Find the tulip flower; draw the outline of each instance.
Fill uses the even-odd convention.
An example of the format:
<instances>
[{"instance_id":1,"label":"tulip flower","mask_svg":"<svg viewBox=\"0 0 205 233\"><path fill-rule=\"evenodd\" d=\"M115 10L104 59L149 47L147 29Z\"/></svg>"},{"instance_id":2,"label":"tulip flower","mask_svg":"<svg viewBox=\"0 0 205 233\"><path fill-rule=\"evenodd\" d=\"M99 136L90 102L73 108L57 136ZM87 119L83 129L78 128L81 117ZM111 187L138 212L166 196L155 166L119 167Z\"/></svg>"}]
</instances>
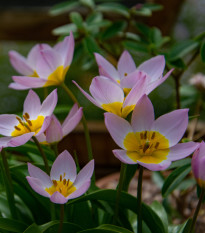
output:
<instances>
[{"instance_id":1,"label":"tulip flower","mask_svg":"<svg viewBox=\"0 0 205 233\"><path fill-rule=\"evenodd\" d=\"M121 56L119 60L117 65L117 69L110 63L99 54L95 52L95 56L99 69L100 75L104 76L117 83L121 86L126 94L130 91L137 81L139 79L147 75L147 85L145 93L147 95L154 89L166 80L172 71L171 69L163 78L163 73L165 66L165 60L163 55L159 55L148 60L143 63L137 68L131 56L128 51L124 51Z\"/></svg>"},{"instance_id":2,"label":"tulip flower","mask_svg":"<svg viewBox=\"0 0 205 233\"><path fill-rule=\"evenodd\" d=\"M53 48L48 45L44 44L40 44L33 47L29 54L27 58L25 58L16 52L12 50L9 54L11 63L16 70L24 76L13 76L12 78L14 82L9 85L10 88L17 89L26 89L43 87L56 85L60 85L64 82L65 76L67 72L72 61L74 49L74 39L72 33L69 34L71 35L66 37L63 41L54 46Z\"/></svg>"},{"instance_id":3,"label":"tulip flower","mask_svg":"<svg viewBox=\"0 0 205 233\"><path fill-rule=\"evenodd\" d=\"M192 170L198 184L201 188L205 188L205 172L204 168L205 164L205 144L203 140L199 145L199 146L195 152L194 152L192 160Z\"/></svg>"},{"instance_id":4,"label":"tulip flower","mask_svg":"<svg viewBox=\"0 0 205 233\"><path fill-rule=\"evenodd\" d=\"M43 196L50 198L51 202L59 204L65 204L68 200L76 198L84 194L89 188L94 168L94 160L91 160L77 175L76 170L76 166L74 161L71 155L67 151L63 151L57 158L54 162L51 168L50 177L43 171L37 167L29 163L28 164L28 171L30 176L26 177L30 185L34 191Z\"/></svg>"},{"instance_id":5,"label":"tulip flower","mask_svg":"<svg viewBox=\"0 0 205 233\"><path fill-rule=\"evenodd\" d=\"M0 115L0 134L7 137L0 137L0 147L16 147L21 145L25 143L30 140L32 136L37 136L46 130L50 123L52 113L57 103L57 90L55 90L49 94L42 104L41 104L40 100L38 96L34 91L30 90L24 102L23 118L13 114L4 114Z\"/></svg>"},{"instance_id":6,"label":"tulip flower","mask_svg":"<svg viewBox=\"0 0 205 233\"><path fill-rule=\"evenodd\" d=\"M105 113L105 123L108 130L114 140L121 149L112 150L115 156L124 163L129 164L135 164L137 163L145 167L150 170L155 171L163 170L168 168L172 161L178 160L184 158L189 155L198 147L198 143L191 142L185 143L178 143L185 131L188 124L188 109L176 110L160 117L156 120L154 120L154 111L152 103L145 94L137 103L132 114L131 123L116 115L111 113Z\"/></svg>"},{"instance_id":7,"label":"tulip flower","mask_svg":"<svg viewBox=\"0 0 205 233\"><path fill-rule=\"evenodd\" d=\"M146 84L146 76L145 76L138 80L137 81L130 92L129 92L127 96L126 97L121 87L117 84L105 77L101 76L98 76L93 79L91 84L90 87L90 92L92 96L91 96L82 89L77 83L73 81L80 90L92 103L106 111L111 112L119 116L124 117L125 117L133 110L135 105L145 92Z\"/></svg>"},{"instance_id":8,"label":"tulip flower","mask_svg":"<svg viewBox=\"0 0 205 233\"><path fill-rule=\"evenodd\" d=\"M48 144L56 143L62 140L64 136L68 135L77 125L80 121L83 113L82 108L83 107L80 108L79 109L77 104L74 104L68 115L64 121L62 125L60 123L57 118L53 115L50 123L46 131L37 137L38 141L45 144L50 143Z\"/></svg>"}]
</instances>

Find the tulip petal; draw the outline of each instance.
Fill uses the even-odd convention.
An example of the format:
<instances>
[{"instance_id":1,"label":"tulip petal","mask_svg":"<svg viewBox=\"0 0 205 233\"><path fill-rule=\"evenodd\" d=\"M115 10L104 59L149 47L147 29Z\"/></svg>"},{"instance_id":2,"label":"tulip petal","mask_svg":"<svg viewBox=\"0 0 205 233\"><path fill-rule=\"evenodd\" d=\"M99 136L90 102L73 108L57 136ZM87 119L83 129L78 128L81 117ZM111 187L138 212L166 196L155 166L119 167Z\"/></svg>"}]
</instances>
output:
<instances>
[{"instance_id":1,"label":"tulip petal","mask_svg":"<svg viewBox=\"0 0 205 233\"><path fill-rule=\"evenodd\" d=\"M69 153L69 152L65 150L59 155L53 164L52 168L51 169L51 176L50 174L51 180L60 180L60 175L62 175L65 179L69 179L72 182L74 182L76 178L76 166L74 161L72 157Z\"/></svg>"},{"instance_id":2,"label":"tulip petal","mask_svg":"<svg viewBox=\"0 0 205 233\"><path fill-rule=\"evenodd\" d=\"M132 58L128 51L124 51L121 56L118 62L117 69L118 67L118 71L120 75L121 79L125 77L130 73L131 73L136 70L136 66L133 59Z\"/></svg>"},{"instance_id":3,"label":"tulip petal","mask_svg":"<svg viewBox=\"0 0 205 233\"><path fill-rule=\"evenodd\" d=\"M29 92L24 102L24 109L23 114L28 113L30 117L30 120L33 120L37 118L39 114L41 106L40 98L39 97L33 90L29 90Z\"/></svg>"},{"instance_id":4,"label":"tulip petal","mask_svg":"<svg viewBox=\"0 0 205 233\"><path fill-rule=\"evenodd\" d=\"M44 190L43 184L42 184L41 180L38 179L33 177L27 176L26 178L32 189L39 194L45 197L50 197L50 194Z\"/></svg>"},{"instance_id":5,"label":"tulip petal","mask_svg":"<svg viewBox=\"0 0 205 233\"><path fill-rule=\"evenodd\" d=\"M158 164L148 164L140 162L138 162L140 165L152 171L159 171L167 169L171 164L171 161L167 160L164 160L164 161Z\"/></svg>"},{"instance_id":6,"label":"tulip petal","mask_svg":"<svg viewBox=\"0 0 205 233\"><path fill-rule=\"evenodd\" d=\"M127 152L128 151L124 150L117 149L112 151L116 158L117 158L122 162L126 164L136 164L136 162L131 159L131 158L127 156Z\"/></svg>"},{"instance_id":7,"label":"tulip petal","mask_svg":"<svg viewBox=\"0 0 205 233\"><path fill-rule=\"evenodd\" d=\"M13 81L17 83L26 87L28 88L26 89L35 88L43 87L44 85L44 84L48 81L41 78L32 77L24 76L12 76Z\"/></svg>"},{"instance_id":8,"label":"tulip petal","mask_svg":"<svg viewBox=\"0 0 205 233\"><path fill-rule=\"evenodd\" d=\"M12 65L19 74L20 72L20 74L28 76L33 74L34 72L34 71L30 65L28 63L25 57L24 57L15 51L10 51L9 54L10 61Z\"/></svg>"},{"instance_id":9,"label":"tulip petal","mask_svg":"<svg viewBox=\"0 0 205 233\"><path fill-rule=\"evenodd\" d=\"M129 74L121 80L120 84L122 88L127 88L131 89L135 86L138 81L139 83L139 80L148 75L144 72L137 70Z\"/></svg>"},{"instance_id":10,"label":"tulip petal","mask_svg":"<svg viewBox=\"0 0 205 233\"><path fill-rule=\"evenodd\" d=\"M12 137L10 141L8 143L8 147L16 147L20 146L24 144L31 139L31 138L34 134L34 132L29 132L31 133L27 133L16 137Z\"/></svg>"},{"instance_id":11,"label":"tulip petal","mask_svg":"<svg viewBox=\"0 0 205 233\"><path fill-rule=\"evenodd\" d=\"M42 125L40 129L36 134L35 136L38 136L45 132L49 125L50 125L51 117L52 116L49 116L45 117L45 118Z\"/></svg>"},{"instance_id":12,"label":"tulip petal","mask_svg":"<svg viewBox=\"0 0 205 233\"><path fill-rule=\"evenodd\" d=\"M181 110L177 110L170 112L172 113L165 114L161 116L153 123L152 130L157 131L159 132L169 140L169 147L171 147L177 144L178 142L182 137L187 127L188 123L188 109L179 109Z\"/></svg>"},{"instance_id":13,"label":"tulip petal","mask_svg":"<svg viewBox=\"0 0 205 233\"><path fill-rule=\"evenodd\" d=\"M19 124L19 122L16 117L18 117L17 115L11 114L3 114L1 115L0 116L0 134L4 135L5 136L11 136L11 134L14 130L15 128L13 127Z\"/></svg>"},{"instance_id":14,"label":"tulip petal","mask_svg":"<svg viewBox=\"0 0 205 233\"><path fill-rule=\"evenodd\" d=\"M31 88L26 86L25 86L18 83L12 82L14 83L10 83L8 87L12 89L19 90L26 90Z\"/></svg>"},{"instance_id":15,"label":"tulip petal","mask_svg":"<svg viewBox=\"0 0 205 233\"><path fill-rule=\"evenodd\" d=\"M134 110L132 114L131 123L134 132L140 132L146 130L148 130L149 131L154 121L154 109L152 104L149 98L145 95L144 95L138 102L136 105Z\"/></svg>"},{"instance_id":16,"label":"tulip petal","mask_svg":"<svg viewBox=\"0 0 205 233\"><path fill-rule=\"evenodd\" d=\"M124 119L114 114L110 113L104 113L105 119L105 124L111 136L118 146L125 149L124 144L124 140L126 136L129 132L133 132L132 128L128 122Z\"/></svg>"},{"instance_id":17,"label":"tulip petal","mask_svg":"<svg viewBox=\"0 0 205 233\"><path fill-rule=\"evenodd\" d=\"M63 135L62 128L60 123L54 115L53 115L49 125L46 131L46 140L48 143L52 143L60 141L63 137Z\"/></svg>"},{"instance_id":18,"label":"tulip petal","mask_svg":"<svg viewBox=\"0 0 205 233\"><path fill-rule=\"evenodd\" d=\"M99 71L100 75L104 76L116 81L120 81L120 77L119 74L113 65L101 56L101 55L97 53L93 54L95 55L96 61L98 65L99 69Z\"/></svg>"},{"instance_id":19,"label":"tulip petal","mask_svg":"<svg viewBox=\"0 0 205 233\"><path fill-rule=\"evenodd\" d=\"M50 201L57 204L64 204L69 200L65 198L60 192L56 191L57 192L54 192L50 198Z\"/></svg>"},{"instance_id":20,"label":"tulip petal","mask_svg":"<svg viewBox=\"0 0 205 233\"><path fill-rule=\"evenodd\" d=\"M87 191L90 186L91 181L89 180L90 181L86 181L82 186L72 193L66 198L69 199L67 200L76 198L82 195Z\"/></svg>"},{"instance_id":21,"label":"tulip petal","mask_svg":"<svg viewBox=\"0 0 205 233\"><path fill-rule=\"evenodd\" d=\"M180 143L170 148L169 147L170 151L167 157L168 160L173 161L179 160L184 158L188 156L192 153L199 147L199 143L192 142L189 142L185 143Z\"/></svg>"},{"instance_id":22,"label":"tulip petal","mask_svg":"<svg viewBox=\"0 0 205 233\"><path fill-rule=\"evenodd\" d=\"M162 74L164 70L165 66L165 61L164 56L160 55L157 56L152 58L146 61L140 65L137 69L141 71L144 71L151 79L150 81L152 82L159 78Z\"/></svg>"},{"instance_id":23,"label":"tulip petal","mask_svg":"<svg viewBox=\"0 0 205 233\"><path fill-rule=\"evenodd\" d=\"M73 185L78 189L85 183L90 180L94 170L94 160L91 160L78 174L75 181Z\"/></svg>"}]
</instances>

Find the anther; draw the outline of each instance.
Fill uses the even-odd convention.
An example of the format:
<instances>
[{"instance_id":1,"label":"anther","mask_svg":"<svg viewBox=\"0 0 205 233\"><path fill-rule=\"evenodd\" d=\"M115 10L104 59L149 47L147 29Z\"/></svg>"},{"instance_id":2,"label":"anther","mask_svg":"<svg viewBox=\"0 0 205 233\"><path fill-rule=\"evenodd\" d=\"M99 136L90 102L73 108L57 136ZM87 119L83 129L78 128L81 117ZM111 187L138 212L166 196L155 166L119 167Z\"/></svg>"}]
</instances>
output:
<instances>
[{"instance_id":1,"label":"anther","mask_svg":"<svg viewBox=\"0 0 205 233\"><path fill-rule=\"evenodd\" d=\"M143 140L143 133L141 131L140 135L140 139Z\"/></svg>"},{"instance_id":2,"label":"anther","mask_svg":"<svg viewBox=\"0 0 205 233\"><path fill-rule=\"evenodd\" d=\"M158 148L160 143L158 141L155 145L155 149L157 149Z\"/></svg>"},{"instance_id":3,"label":"anther","mask_svg":"<svg viewBox=\"0 0 205 233\"><path fill-rule=\"evenodd\" d=\"M65 177L66 173L64 171L63 177Z\"/></svg>"},{"instance_id":4,"label":"anther","mask_svg":"<svg viewBox=\"0 0 205 233\"><path fill-rule=\"evenodd\" d=\"M62 181L62 175L60 175L60 181Z\"/></svg>"},{"instance_id":5,"label":"anther","mask_svg":"<svg viewBox=\"0 0 205 233\"><path fill-rule=\"evenodd\" d=\"M21 131L21 129L19 127L15 126L14 127L16 130Z\"/></svg>"},{"instance_id":6,"label":"anther","mask_svg":"<svg viewBox=\"0 0 205 233\"><path fill-rule=\"evenodd\" d=\"M24 125L20 117L16 117L16 118L19 122L20 124L24 126Z\"/></svg>"},{"instance_id":7,"label":"anther","mask_svg":"<svg viewBox=\"0 0 205 233\"><path fill-rule=\"evenodd\" d=\"M156 134L157 133L153 132L151 138L152 139L154 139Z\"/></svg>"},{"instance_id":8,"label":"anther","mask_svg":"<svg viewBox=\"0 0 205 233\"><path fill-rule=\"evenodd\" d=\"M27 112L24 114L27 119L31 118L30 117L28 113Z\"/></svg>"},{"instance_id":9,"label":"anther","mask_svg":"<svg viewBox=\"0 0 205 233\"><path fill-rule=\"evenodd\" d=\"M147 139L147 131L145 131L144 135L144 139Z\"/></svg>"},{"instance_id":10,"label":"anther","mask_svg":"<svg viewBox=\"0 0 205 233\"><path fill-rule=\"evenodd\" d=\"M127 76L129 74L125 73L124 72L124 76Z\"/></svg>"},{"instance_id":11,"label":"anther","mask_svg":"<svg viewBox=\"0 0 205 233\"><path fill-rule=\"evenodd\" d=\"M63 180L63 185L67 184L66 183L66 179Z\"/></svg>"},{"instance_id":12,"label":"anther","mask_svg":"<svg viewBox=\"0 0 205 233\"><path fill-rule=\"evenodd\" d=\"M30 127L31 125L32 127L32 122L31 121L27 119L28 120L26 120Z\"/></svg>"},{"instance_id":13,"label":"anther","mask_svg":"<svg viewBox=\"0 0 205 233\"><path fill-rule=\"evenodd\" d=\"M144 144L143 150L144 154L149 147L149 143L148 142Z\"/></svg>"},{"instance_id":14,"label":"anther","mask_svg":"<svg viewBox=\"0 0 205 233\"><path fill-rule=\"evenodd\" d=\"M69 184L69 178L67 181L67 187Z\"/></svg>"},{"instance_id":15,"label":"anther","mask_svg":"<svg viewBox=\"0 0 205 233\"><path fill-rule=\"evenodd\" d=\"M52 180L54 186L57 186L57 181L56 180Z\"/></svg>"}]
</instances>

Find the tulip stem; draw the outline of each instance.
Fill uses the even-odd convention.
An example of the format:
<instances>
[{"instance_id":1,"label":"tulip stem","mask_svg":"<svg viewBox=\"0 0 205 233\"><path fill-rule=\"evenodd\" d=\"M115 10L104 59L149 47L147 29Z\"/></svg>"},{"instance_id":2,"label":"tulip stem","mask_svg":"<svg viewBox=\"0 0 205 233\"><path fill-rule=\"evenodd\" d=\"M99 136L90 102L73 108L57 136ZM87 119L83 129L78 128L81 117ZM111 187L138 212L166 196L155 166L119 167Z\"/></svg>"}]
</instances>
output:
<instances>
[{"instance_id":1,"label":"tulip stem","mask_svg":"<svg viewBox=\"0 0 205 233\"><path fill-rule=\"evenodd\" d=\"M86 142L88 154L88 157L89 161L93 159L92 149L90 136L88 128L86 119L83 113L82 119L83 127L84 127L84 131ZM72 92L67 86L65 83L62 83L61 86L72 100L75 104L76 102L79 108L80 106L80 105L78 101ZM91 179L91 183L94 184L95 182L95 176L93 172L93 175Z\"/></svg>"},{"instance_id":2,"label":"tulip stem","mask_svg":"<svg viewBox=\"0 0 205 233\"><path fill-rule=\"evenodd\" d=\"M61 233L63 228L64 214L64 204L61 204L60 207L60 221L59 226L58 233Z\"/></svg>"},{"instance_id":3,"label":"tulip stem","mask_svg":"<svg viewBox=\"0 0 205 233\"><path fill-rule=\"evenodd\" d=\"M142 197L142 185L143 171L143 167L139 165L138 183L137 192L137 204L138 208L137 215L137 231L138 233L142 233L142 206L141 195Z\"/></svg>"},{"instance_id":4,"label":"tulip stem","mask_svg":"<svg viewBox=\"0 0 205 233\"><path fill-rule=\"evenodd\" d=\"M118 185L117 190L116 198L115 207L115 211L113 221L114 225L115 223L116 225L117 221L119 210L120 195L122 190L123 190L123 186L125 175L126 168L126 164L125 164L121 162L120 176Z\"/></svg>"},{"instance_id":5,"label":"tulip stem","mask_svg":"<svg viewBox=\"0 0 205 233\"><path fill-rule=\"evenodd\" d=\"M2 156L1 170L3 174L5 185L6 192L8 203L12 218L15 219L17 218L17 213L15 203L13 188L11 175L10 172L8 163L5 152L2 148L1 154Z\"/></svg>"},{"instance_id":6,"label":"tulip stem","mask_svg":"<svg viewBox=\"0 0 205 233\"><path fill-rule=\"evenodd\" d=\"M35 136L32 137L32 138L38 148L39 151L43 159L46 173L49 174L50 168L49 170L48 162L47 158L39 142Z\"/></svg>"},{"instance_id":7,"label":"tulip stem","mask_svg":"<svg viewBox=\"0 0 205 233\"><path fill-rule=\"evenodd\" d=\"M192 222L189 233L193 233L193 232L197 218L201 205L205 195L205 189L203 189L205 188L201 189L201 192L197 206L195 210Z\"/></svg>"}]
</instances>

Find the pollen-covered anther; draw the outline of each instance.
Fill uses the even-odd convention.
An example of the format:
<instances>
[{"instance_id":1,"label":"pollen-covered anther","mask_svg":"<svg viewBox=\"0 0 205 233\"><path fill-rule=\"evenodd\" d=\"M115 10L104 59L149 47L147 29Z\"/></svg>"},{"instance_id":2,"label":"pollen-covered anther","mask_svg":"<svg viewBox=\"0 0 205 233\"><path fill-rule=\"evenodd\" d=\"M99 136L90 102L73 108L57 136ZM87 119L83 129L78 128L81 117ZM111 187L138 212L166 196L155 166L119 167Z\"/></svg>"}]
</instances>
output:
<instances>
[{"instance_id":1,"label":"pollen-covered anther","mask_svg":"<svg viewBox=\"0 0 205 233\"><path fill-rule=\"evenodd\" d=\"M16 118L23 127L24 125L20 117L16 117Z\"/></svg>"},{"instance_id":2,"label":"pollen-covered anther","mask_svg":"<svg viewBox=\"0 0 205 233\"><path fill-rule=\"evenodd\" d=\"M27 112L24 114L27 119L30 119L30 116Z\"/></svg>"},{"instance_id":3,"label":"pollen-covered anther","mask_svg":"<svg viewBox=\"0 0 205 233\"><path fill-rule=\"evenodd\" d=\"M144 135L144 139L147 139L147 131L145 131Z\"/></svg>"},{"instance_id":4,"label":"pollen-covered anther","mask_svg":"<svg viewBox=\"0 0 205 233\"><path fill-rule=\"evenodd\" d=\"M124 72L124 76L127 76L129 74L125 73Z\"/></svg>"},{"instance_id":5,"label":"pollen-covered anther","mask_svg":"<svg viewBox=\"0 0 205 233\"><path fill-rule=\"evenodd\" d=\"M16 130L21 131L21 129L19 127L15 126L14 127Z\"/></svg>"},{"instance_id":6,"label":"pollen-covered anther","mask_svg":"<svg viewBox=\"0 0 205 233\"><path fill-rule=\"evenodd\" d=\"M144 154L148 148L149 150L149 142L146 142L144 145L143 150Z\"/></svg>"},{"instance_id":7,"label":"pollen-covered anther","mask_svg":"<svg viewBox=\"0 0 205 233\"><path fill-rule=\"evenodd\" d=\"M158 148L160 143L158 141L155 145L155 149L157 149Z\"/></svg>"},{"instance_id":8,"label":"pollen-covered anther","mask_svg":"<svg viewBox=\"0 0 205 233\"><path fill-rule=\"evenodd\" d=\"M153 132L151 138L152 139L154 139L156 134L157 133Z\"/></svg>"},{"instance_id":9,"label":"pollen-covered anther","mask_svg":"<svg viewBox=\"0 0 205 233\"><path fill-rule=\"evenodd\" d=\"M66 181L67 182L65 178L63 181L63 185L66 185Z\"/></svg>"},{"instance_id":10,"label":"pollen-covered anther","mask_svg":"<svg viewBox=\"0 0 205 233\"><path fill-rule=\"evenodd\" d=\"M27 123L30 125L28 126L32 126L32 122L29 120L27 120Z\"/></svg>"},{"instance_id":11,"label":"pollen-covered anther","mask_svg":"<svg viewBox=\"0 0 205 233\"><path fill-rule=\"evenodd\" d=\"M60 175L60 181L62 181L62 175Z\"/></svg>"},{"instance_id":12,"label":"pollen-covered anther","mask_svg":"<svg viewBox=\"0 0 205 233\"><path fill-rule=\"evenodd\" d=\"M57 181L56 180L52 180L54 186L57 186Z\"/></svg>"},{"instance_id":13,"label":"pollen-covered anther","mask_svg":"<svg viewBox=\"0 0 205 233\"><path fill-rule=\"evenodd\" d=\"M140 134L140 138L142 141L144 137L142 131Z\"/></svg>"}]
</instances>

